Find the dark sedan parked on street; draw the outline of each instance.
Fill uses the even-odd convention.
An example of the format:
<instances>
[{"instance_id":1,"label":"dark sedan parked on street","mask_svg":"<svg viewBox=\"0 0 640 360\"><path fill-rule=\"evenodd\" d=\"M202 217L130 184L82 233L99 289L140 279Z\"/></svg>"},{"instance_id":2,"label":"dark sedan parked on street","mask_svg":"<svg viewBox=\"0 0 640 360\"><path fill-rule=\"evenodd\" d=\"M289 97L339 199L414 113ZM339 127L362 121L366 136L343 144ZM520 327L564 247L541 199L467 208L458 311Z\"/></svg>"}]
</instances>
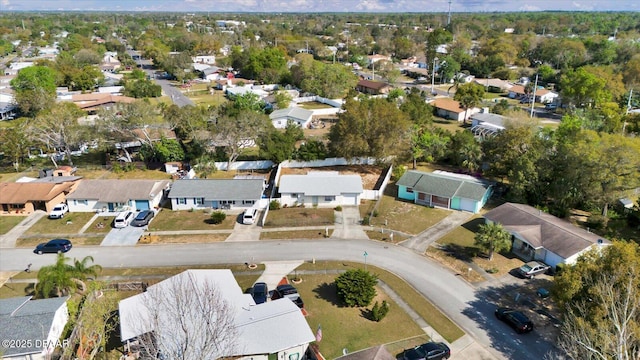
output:
<instances>
[{"instance_id":1,"label":"dark sedan parked on street","mask_svg":"<svg viewBox=\"0 0 640 360\"><path fill-rule=\"evenodd\" d=\"M52 239L46 243L42 243L36 246L33 252L37 254L50 253L64 253L68 251L72 248L72 244L70 240L66 239Z\"/></svg>"},{"instance_id":2,"label":"dark sedan parked on street","mask_svg":"<svg viewBox=\"0 0 640 360\"><path fill-rule=\"evenodd\" d=\"M511 309L502 307L495 310L495 314L498 319L506 323L512 327L518 333L524 333L529 332L533 330L533 324L529 318L521 312L516 310Z\"/></svg>"}]
</instances>

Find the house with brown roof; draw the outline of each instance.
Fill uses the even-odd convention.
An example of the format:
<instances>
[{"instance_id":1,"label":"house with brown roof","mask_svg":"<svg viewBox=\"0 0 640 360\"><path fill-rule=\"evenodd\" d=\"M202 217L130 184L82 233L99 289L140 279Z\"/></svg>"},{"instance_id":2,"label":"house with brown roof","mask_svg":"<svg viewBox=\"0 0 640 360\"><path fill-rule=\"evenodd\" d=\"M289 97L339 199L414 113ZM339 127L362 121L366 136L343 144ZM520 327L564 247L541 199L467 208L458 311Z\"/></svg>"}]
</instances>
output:
<instances>
[{"instance_id":1,"label":"house with brown roof","mask_svg":"<svg viewBox=\"0 0 640 360\"><path fill-rule=\"evenodd\" d=\"M469 118L472 115L480 112L480 109L475 107L465 110L459 102L450 98L437 98L430 103L436 110L436 115L448 119L456 120L462 122Z\"/></svg>"},{"instance_id":2,"label":"house with brown roof","mask_svg":"<svg viewBox=\"0 0 640 360\"><path fill-rule=\"evenodd\" d=\"M109 93L89 93L87 94L75 94L71 96L71 101L77 105L80 108L90 114L94 114L101 108L109 108L113 106L117 103L131 103L137 100L131 97L114 95Z\"/></svg>"},{"instance_id":3,"label":"house with brown roof","mask_svg":"<svg viewBox=\"0 0 640 360\"><path fill-rule=\"evenodd\" d=\"M535 93L535 102L542 103L550 103L554 101L558 97L557 93L550 91L546 89L537 89ZM508 97L514 99L524 96L528 95L526 91L524 86L520 85L515 85L509 89ZM534 94L530 94L531 96Z\"/></svg>"},{"instance_id":4,"label":"house with brown roof","mask_svg":"<svg viewBox=\"0 0 640 360\"><path fill-rule=\"evenodd\" d=\"M561 263L571 265L576 262L579 256L592 249L611 244L610 242L598 235L576 226L569 222L527 205L512 203L505 203L488 212L484 216L486 223L499 223L511 234L513 239L512 252L525 261L538 260L554 267Z\"/></svg>"},{"instance_id":5,"label":"house with brown roof","mask_svg":"<svg viewBox=\"0 0 640 360\"><path fill-rule=\"evenodd\" d=\"M31 181L33 182L18 182L10 183L8 182L0 183L0 206L2 215L19 215L30 214L37 210L41 210L49 212L58 204L66 202L66 196L74 189L74 181L52 182Z\"/></svg>"},{"instance_id":6,"label":"house with brown roof","mask_svg":"<svg viewBox=\"0 0 640 360\"><path fill-rule=\"evenodd\" d=\"M357 83L356 90L362 93L373 95L378 95L385 94L389 92L391 88L387 83L369 80L362 79Z\"/></svg>"}]
</instances>

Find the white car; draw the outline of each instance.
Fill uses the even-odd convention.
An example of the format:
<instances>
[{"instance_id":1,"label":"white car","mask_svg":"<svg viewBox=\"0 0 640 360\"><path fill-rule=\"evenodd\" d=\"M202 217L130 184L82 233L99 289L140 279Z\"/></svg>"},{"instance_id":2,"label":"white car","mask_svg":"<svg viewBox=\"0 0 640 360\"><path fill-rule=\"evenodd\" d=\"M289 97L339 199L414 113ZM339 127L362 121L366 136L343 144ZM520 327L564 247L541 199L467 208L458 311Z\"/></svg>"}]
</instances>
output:
<instances>
[{"instance_id":1,"label":"white car","mask_svg":"<svg viewBox=\"0 0 640 360\"><path fill-rule=\"evenodd\" d=\"M251 209L246 209L243 214L242 220L243 224L250 225L254 223L257 216L257 209L253 208L249 208Z\"/></svg>"},{"instance_id":2,"label":"white car","mask_svg":"<svg viewBox=\"0 0 640 360\"><path fill-rule=\"evenodd\" d=\"M56 219L63 218L66 213L70 211L67 205L63 203L59 203L61 204L56 205L49 214L48 217L52 219Z\"/></svg>"}]
</instances>

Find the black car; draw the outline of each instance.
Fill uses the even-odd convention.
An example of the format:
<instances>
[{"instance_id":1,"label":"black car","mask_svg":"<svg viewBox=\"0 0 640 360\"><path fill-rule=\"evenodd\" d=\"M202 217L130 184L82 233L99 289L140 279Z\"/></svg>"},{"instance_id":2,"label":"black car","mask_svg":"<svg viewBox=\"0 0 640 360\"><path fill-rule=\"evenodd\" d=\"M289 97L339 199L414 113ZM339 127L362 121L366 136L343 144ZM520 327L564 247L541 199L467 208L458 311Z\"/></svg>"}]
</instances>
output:
<instances>
[{"instance_id":1,"label":"black car","mask_svg":"<svg viewBox=\"0 0 640 360\"><path fill-rule=\"evenodd\" d=\"M403 360L435 360L448 359L450 356L450 351L449 347L445 344L441 342L429 342L407 350L403 354Z\"/></svg>"},{"instance_id":2,"label":"black car","mask_svg":"<svg viewBox=\"0 0 640 360\"><path fill-rule=\"evenodd\" d=\"M289 284L284 284L276 287L271 297L273 301L274 300L282 298L287 298L294 302L299 308L304 308L304 303L298 292L296 288Z\"/></svg>"},{"instance_id":3,"label":"black car","mask_svg":"<svg viewBox=\"0 0 640 360\"><path fill-rule=\"evenodd\" d=\"M72 244L70 240L66 239L52 239L46 243L42 243L36 246L33 252L39 254L48 253L64 253L68 251L72 248Z\"/></svg>"},{"instance_id":4,"label":"black car","mask_svg":"<svg viewBox=\"0 0 640 360\"><path fill-rule=\"evenodd\" d=\"M262 282L256 282L251 289L251 294L256 304L266 303L268 296L268 288L266 283Z\"/></svg>"},{"instance_id":5,"label":"black car","mask_svg":"<svg viewBox=\"0 0 640 360\"><path fill-rule=\"evenodd\" d=\"M517 333L524 333L529 332L533 330L533 324L531 320L525 315L519 311L507 308L498 308L495 312L496 317L500 320L506 323L516 330Z\"/></svg>"},{"instance_id":6,"label":"black car","mask_svg":"<svg viewBox=\"0 0 640 360\"><path fill-rule=\"evenodd\" d=\"M137 214L135 218L131 221L131 225L134 226L140 227L148 225L151 220L154 216L154 212L150 210L143 210Z\"/></svg>"}]
</instances>

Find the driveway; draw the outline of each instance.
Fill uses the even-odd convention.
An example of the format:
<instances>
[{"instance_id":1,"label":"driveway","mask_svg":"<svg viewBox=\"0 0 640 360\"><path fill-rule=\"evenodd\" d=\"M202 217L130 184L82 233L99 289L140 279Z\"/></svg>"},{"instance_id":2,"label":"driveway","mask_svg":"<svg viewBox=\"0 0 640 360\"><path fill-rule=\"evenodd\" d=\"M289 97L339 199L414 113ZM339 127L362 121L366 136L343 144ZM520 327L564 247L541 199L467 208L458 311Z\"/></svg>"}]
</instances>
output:
<instances>
[{"instance_id":1,"label":"driveway","mask_svg":"<svg viewBox=\"0 0 640 360\"><path fill-rule=\"evenodd\" d=\"M233 231L225 241L227 242L244 241L256 241L260 240L261 227L258 226L259 220L262 217L263 211L259 211L253 224L247 225L242 223L242 217L243 213L230 215L228 216L236 216L236 220L235 222Z\"/></svg>"},{"instance_id":2,"label":"driveway","mask_svg":"<svg viewBox=\"0 0 640 360\"><path fill-rule=\"evenodd\" d=\"M105 237L99 246L135 246L140 238L144 234L146 227L138 227L128 226L123 228L113 228Z\"/></svg>"},{"instance_id":3,"label":"driveway","mask_svg":"<svg viewBox=\"0 0 640 360\"><path fill-rule=\"evenodd\" d=\"M368 237L362 229L360 218L359 208L356 206L343 206L341 211L335 211L335 227L331 237L335 239L368 239Z\"/></svg>"}]
</instances>

